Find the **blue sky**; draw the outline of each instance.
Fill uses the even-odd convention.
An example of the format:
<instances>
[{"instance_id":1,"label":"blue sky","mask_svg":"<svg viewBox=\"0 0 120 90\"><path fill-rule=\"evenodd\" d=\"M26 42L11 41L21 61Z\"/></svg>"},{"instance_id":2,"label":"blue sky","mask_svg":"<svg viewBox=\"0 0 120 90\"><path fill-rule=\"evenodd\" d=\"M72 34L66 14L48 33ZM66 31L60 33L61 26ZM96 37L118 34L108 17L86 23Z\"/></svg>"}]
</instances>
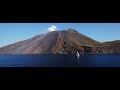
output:
<instances>
[{"instance_id":1,"label":"blue sky","mask_svg":"<svg viewBox=\"0 0 120 90\"><path fill-rule=\"evenodd\" d=\"M53 25L57 28L56 29L60 31L61 30L67 30L65 29L71 28L75 29L79 32L93 39L101 42L117 40L120 40L120 23L0 23L0 47L14 43L20 41L27 39L39 34L47 33L49 30L47 29Z\"/></svg>"}]
</instances>

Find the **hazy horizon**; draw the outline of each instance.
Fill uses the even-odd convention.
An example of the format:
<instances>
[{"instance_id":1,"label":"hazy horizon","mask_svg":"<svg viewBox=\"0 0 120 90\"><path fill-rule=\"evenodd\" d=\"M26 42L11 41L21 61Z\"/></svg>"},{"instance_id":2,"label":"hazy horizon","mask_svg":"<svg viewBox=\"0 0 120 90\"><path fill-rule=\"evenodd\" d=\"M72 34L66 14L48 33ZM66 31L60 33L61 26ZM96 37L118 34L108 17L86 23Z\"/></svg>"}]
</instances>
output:
<instances>
[{"instance_id":1,"label":"hazy horizon","mask_svg":"<svg viewBox=\"0 0 120 90\"><path fill-rule=\"evenodd\" d=\"M120 40L120 23L0 23L0 47L1 47L18 42L24 40L31 38L36 35L40 34L44 34L50 31L65 30L69 29L70 28L77 30L78 32L87 36L97 41L102 42L118 40Z\"/></svg>"}]
</instances>

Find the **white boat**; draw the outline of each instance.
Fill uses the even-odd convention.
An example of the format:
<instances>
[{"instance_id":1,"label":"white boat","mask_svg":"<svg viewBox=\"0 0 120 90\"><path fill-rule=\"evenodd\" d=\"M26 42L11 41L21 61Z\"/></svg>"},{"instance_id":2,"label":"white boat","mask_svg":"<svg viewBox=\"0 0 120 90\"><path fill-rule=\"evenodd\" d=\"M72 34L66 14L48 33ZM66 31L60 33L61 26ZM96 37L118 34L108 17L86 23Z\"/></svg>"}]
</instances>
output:
<instances>
[{"instance_id":1,"label":"white boat","mask_svg":"<svg viewBox=\"0 0 120 90\"><path fill-rule=\"evenodd\" d=\"M79 55L78 50L76 55L78 56L79 59L80 53Z\"/></svg>"}]
</instances>

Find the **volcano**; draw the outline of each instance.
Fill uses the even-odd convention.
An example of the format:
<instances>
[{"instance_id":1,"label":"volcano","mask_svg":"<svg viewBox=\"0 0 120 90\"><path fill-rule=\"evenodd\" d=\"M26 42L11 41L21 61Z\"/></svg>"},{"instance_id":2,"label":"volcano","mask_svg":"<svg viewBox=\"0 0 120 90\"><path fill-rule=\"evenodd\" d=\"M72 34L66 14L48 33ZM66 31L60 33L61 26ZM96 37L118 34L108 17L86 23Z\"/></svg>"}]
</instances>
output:
<instances>
[{"instance_id":1,"label":"volcano","mask_svg":"<svg viewBox=\"0 0 120 90\"><path fill-rule=\"evenodd\" d=\"M108 42L104 42L102 43L88 37L80 33L73 29L67 29L69 30L56 31L48 32L47 34L37 35L29 39L22 41L6 46L0 48L0 54L76 54L77 50L80 53L120 53L120 42L119 40Z\"/></svg>"}]
</instances>

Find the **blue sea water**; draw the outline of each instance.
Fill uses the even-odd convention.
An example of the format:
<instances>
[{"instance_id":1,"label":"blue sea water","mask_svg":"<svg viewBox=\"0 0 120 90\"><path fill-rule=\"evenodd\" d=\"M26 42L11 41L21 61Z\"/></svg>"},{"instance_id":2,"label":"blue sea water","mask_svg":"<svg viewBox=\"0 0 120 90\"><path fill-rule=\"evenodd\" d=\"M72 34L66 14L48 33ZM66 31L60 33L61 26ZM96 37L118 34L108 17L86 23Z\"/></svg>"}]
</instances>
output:
<instances>
[{"instance_id":1,"label":"blue sea water","mask_svg":"<svg viewBox=\"0 0 120 90\"><path fill-rule=\"evenodd\" d=\"M120 54L104 54L100 55L90 54L84 54L80 55L79 59L76 55L72 54L74 55L61 55L63 54L59 55L45 54L43 55L0 55L0 67L120 67Z\"/></svg>"}]
</instances>

